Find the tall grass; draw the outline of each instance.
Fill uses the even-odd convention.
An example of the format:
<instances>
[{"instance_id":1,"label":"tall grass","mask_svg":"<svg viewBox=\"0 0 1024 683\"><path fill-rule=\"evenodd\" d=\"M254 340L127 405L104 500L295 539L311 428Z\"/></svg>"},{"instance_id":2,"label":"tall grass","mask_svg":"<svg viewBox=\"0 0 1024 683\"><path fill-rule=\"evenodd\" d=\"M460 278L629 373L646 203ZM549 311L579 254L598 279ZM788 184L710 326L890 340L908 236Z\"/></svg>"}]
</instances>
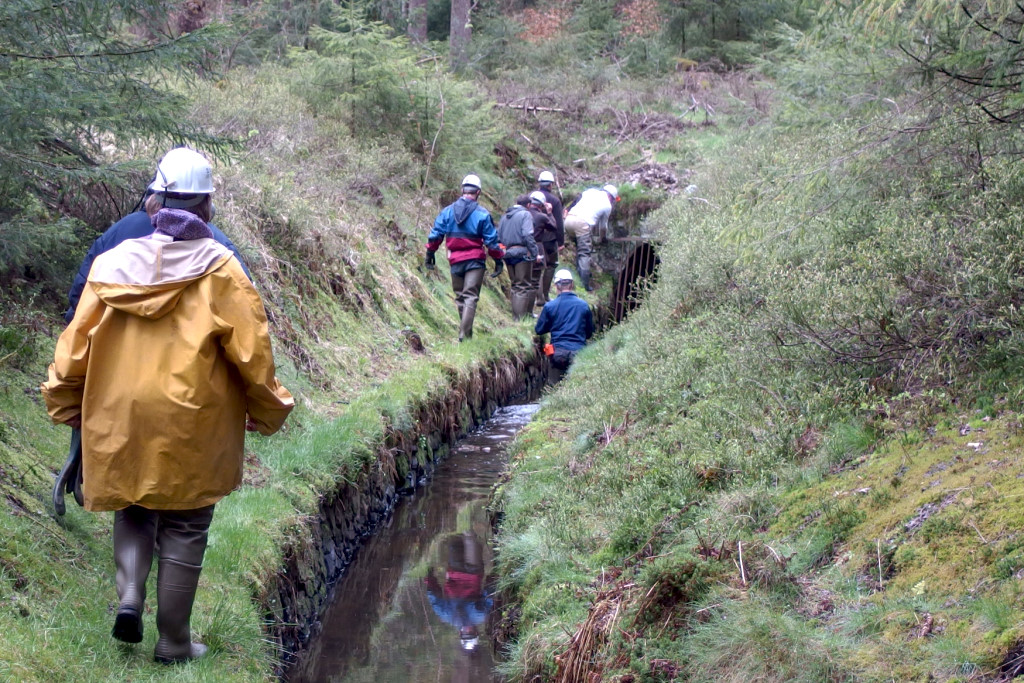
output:
<instances>
[{"instance_id":1,"label":"tall grass","mask_svg":"<svg viewBox=\"0 0 1024 683\"><path fill-rule=\"evenodd\" d=\"M692 181L698 191L673 199L647 219L659 239L660 277L641 308L584 353L518 444L511 478L498 495L505 516L499 540L507 590L522 606L524 628L511 653L519 681L556 671L589 626L580 611L616 599L627 614L661 611L657 624L628 623L592 657L590 673L608 677L630 671L667 681L671 672L688 680L876 680L933 674L940 680L959 680L991 668L1016 636L982 638L968 626L976 621L1003 633L1012 615L982 602L979 616L950 605L977 589L963 573L1006 575L990 537L1004 534L1002 523L952 507L960 481L991 480L978 460L953 469L936 428L975 403L1013 423L1020 406L1021 268L1021 172L1011 153L1022 142L1017 131L978 127L963 131L961 111L923 108L909 92L886 112L877 99L894 93L879 70L853 80L873 94L872 103L837 116L835 101L790 87L786 126L732 130L728 145L696 135L689 148L700 155ZM706 568L716 587L667 594L665 576L642 568L665 557ZM568 560L588 579L570 585L577 601L550 610L553 579ZM863 610L856 634L835 634L834 625ZM885 673L901 640L913 639L912 652ZM1016 440L999 432L997 452L1012 461ZM863 602L876 593L886 616L872 618ZM777 72L792 80L811 65L782 65ZM872 467L879 444L889 444L893 454ZM914 611L896 610L897 601L918 597ZM830 53L821 57L830 68L847 62ZM1006 500L991 509L1017 517ZM579 519L590 533L573 533ZM869 121L846 121L851 111Z\"/></svg>"}]
</instances>

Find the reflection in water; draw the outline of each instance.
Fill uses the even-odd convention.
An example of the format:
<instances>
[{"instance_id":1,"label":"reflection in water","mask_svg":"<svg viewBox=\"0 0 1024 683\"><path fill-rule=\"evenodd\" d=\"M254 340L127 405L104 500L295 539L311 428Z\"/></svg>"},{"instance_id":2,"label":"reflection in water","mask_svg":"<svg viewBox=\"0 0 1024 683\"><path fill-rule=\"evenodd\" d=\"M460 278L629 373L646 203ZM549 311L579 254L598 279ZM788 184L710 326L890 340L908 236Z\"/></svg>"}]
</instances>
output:
<instances>
[{"instance_id":1,"label":"reflection in water","mask_svg":"<svg viewBox=\"0 0 1024 683\"><path fill-rule=\"evenodd\" d=\"M334 600L323 617L321 633L286 678L291 683L337 682L368 683L403 682L486 683L495 681L493 652L486 624L492 602L490 590L494 559L489 545L490 527L486 504L493 484L505 468L504 444L534 415L536 405L503 407L481 429L465 437L437 469L430 483L396 507L393 517L361 548L339 585Z\"/></svg>"},{"instance_id":2,"label":"reflection in water","mask_svg":"<svg viewBox=\"0 0 1024 683\"><path fill-rule=\"evenodd\" d=\"M447 536L448 557L443 586L439 583L431 566L424 581L431 606L440 619L458 630L461 648L466 651L474 651L479 643L479 633L489 613L493 602L484 587L483 543L473 530Z\"/></svg>"}]
</instances>

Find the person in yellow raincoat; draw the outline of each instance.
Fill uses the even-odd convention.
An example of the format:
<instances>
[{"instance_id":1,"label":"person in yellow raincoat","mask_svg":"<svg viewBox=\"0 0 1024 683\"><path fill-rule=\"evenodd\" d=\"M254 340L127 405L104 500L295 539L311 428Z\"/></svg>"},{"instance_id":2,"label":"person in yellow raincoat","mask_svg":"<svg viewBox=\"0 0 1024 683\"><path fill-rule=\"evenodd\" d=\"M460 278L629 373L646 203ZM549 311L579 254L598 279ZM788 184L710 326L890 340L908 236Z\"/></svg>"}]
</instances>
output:
<instances>
[{"instance_id":1,"label":"person in yellow raincoat","mask_svg":"<svg viewBox=\"0 0 1024 683\"><path fill-rule=\"evenodd\" d=\"M169 664L204 655L206 646L192 642L189 623L215 503L241 484L245 429L269 435L280 429L295 402L276 377L267 320L262 300L232 252L214 240L208 225L213 187L209 163L197 151L181 148L170 151L160 163L147 205L155 230L149 237L130 239L96 258L72 321L61 335L42 392L52 421L82 428L83 505L89 511L114 511L114 551L119 602L112 636L126 642L141 642L146 583L156 545L159 549L155 659Z\"/></svg>"}]
</instances>

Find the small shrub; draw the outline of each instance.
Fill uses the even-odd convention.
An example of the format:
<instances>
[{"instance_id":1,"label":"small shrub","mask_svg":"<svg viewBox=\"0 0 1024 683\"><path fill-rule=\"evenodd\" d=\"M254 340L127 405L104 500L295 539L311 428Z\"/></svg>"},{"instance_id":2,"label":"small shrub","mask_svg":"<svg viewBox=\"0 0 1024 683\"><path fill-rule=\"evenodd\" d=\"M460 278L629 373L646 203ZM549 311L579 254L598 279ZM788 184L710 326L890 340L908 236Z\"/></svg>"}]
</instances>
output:
<instances>
[{"instance_id":1,"label":"small shrub","mask_svg":"<svg viewBox=\"0 0 1024 683\"><path fill-rule=\"evenodd\" d=\"M637 608L637 622L649 625L660 624L664 622L668 613L683 615L690 610L690 605L702 599L711 586L720 581L724 572L721 563L697 560L690 557L669 556L658 558L642 567L637 578L639 584L644 587L644 599Z\"/></svg>"}]
</instances>

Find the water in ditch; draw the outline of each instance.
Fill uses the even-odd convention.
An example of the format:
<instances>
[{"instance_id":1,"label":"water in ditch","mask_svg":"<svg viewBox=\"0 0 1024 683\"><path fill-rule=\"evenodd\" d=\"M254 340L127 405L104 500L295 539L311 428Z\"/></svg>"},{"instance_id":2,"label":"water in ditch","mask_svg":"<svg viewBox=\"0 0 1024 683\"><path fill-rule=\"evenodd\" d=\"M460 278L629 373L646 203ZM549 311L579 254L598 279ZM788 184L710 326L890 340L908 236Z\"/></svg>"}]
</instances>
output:
<instances>
[{"instance_id":1,"label":"water in ditch","mask_svg":"<svg viewBox=\"0 0 1024 683\"><path fill-rule=\"evenodd\" d=\"M495 654L488 635L493 597L493 567L487 499L506 462L505 446L538 408L533 404L500 408L487 423L458 442L449 456L437 467L429 483L398 504L390 520L360 550L340 582L319 633L285 679L290 683L380 683L393 682L495 683L501 679L494 673Z\"/></svg>"}]
</instances>

